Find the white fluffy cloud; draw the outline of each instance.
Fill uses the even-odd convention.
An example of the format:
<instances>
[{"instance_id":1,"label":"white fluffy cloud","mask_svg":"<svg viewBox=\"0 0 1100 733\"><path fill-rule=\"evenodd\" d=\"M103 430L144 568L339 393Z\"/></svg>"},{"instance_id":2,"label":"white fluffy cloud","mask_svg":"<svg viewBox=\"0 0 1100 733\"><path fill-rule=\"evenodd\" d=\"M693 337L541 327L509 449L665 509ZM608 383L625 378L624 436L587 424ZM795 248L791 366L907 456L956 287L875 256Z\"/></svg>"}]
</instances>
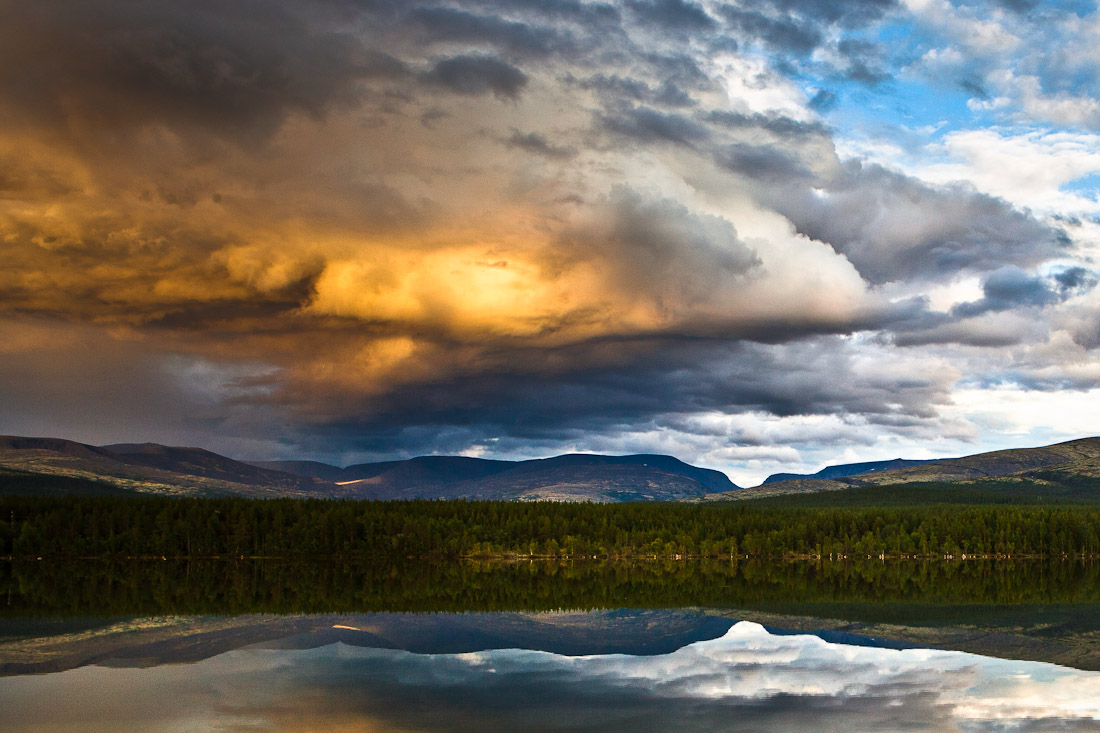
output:
<instances>
[{"instance_id":1,"label":"white fluffy cloud","mask_svg":"<svg viewBox=\"0 0 1100 733\"><path fill-rule=\"evenodd\" d=\"M914 175L934 183L968 182L980 190L1045 215L1057 214L1066 216L1095 214L1100 212L1100 203L1095 194L1087 195L1067 189L1068 185L1083 178L1100 173L1100 135L1080 132L1000 129L993 128L948 132L941 141L920 151L920 155L902 159L906 169Z\"/></svg>"}]
</instances>

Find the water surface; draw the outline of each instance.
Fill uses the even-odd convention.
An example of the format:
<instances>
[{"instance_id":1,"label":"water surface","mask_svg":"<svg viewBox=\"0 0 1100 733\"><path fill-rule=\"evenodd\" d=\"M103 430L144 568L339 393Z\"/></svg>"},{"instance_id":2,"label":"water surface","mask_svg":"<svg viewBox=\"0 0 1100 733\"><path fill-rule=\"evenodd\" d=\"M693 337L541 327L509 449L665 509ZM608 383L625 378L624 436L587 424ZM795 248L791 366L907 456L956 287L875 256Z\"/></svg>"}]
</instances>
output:
<instances>
[{"instance_id":1,"label":"water surface","mask_svg":"<svg viewBox=\"0 0 1100 733\"><path fill-rule=\"evenodd\" d=\"M1100 730L1100 631L1100 599L1095 566L1080 563L852 564L831 565L675 564L630 566L554 563L373 567L332 564L213 563L182 565L164 563L0 566L0 729L7 731L388 730Z\"/></svg>"},{"instance_id":2,"label":"water surface","mask_svg":"<svg viewBox=\"0 0 1100 733\"><path fill-rule=\"evenodd\" d=\"M61 730L424 730L685 730L1095 730L1100 728L1100 674L1043 663L1002 660L948 650L884 648L878 644L830 643L815 635L773 633L753 622L733 622L716 638L689 642L672 650L652 646L639 654L609 653L576 655L520 648L492 648L451 654L370 646L369 639L385 639L386 619L363 617L364 629L342 625L362 646L318 637L316 647L299 635L285 649L276 641L226 652L189 664L159 662L147 667L84 666L58 673L12 677L0 681L0 720L8 731ZM531 615L528 624L556 626L559 633L543 640L570 647L589 625L614 626L614 620L595 614ZM681 624L690 613L618 612L618 619L636 631L666 621ZM477 620L490 627L510 620L491 613ZM706 627L706 614L698 614L697 631Z\"/></svg>"}]
</instances>

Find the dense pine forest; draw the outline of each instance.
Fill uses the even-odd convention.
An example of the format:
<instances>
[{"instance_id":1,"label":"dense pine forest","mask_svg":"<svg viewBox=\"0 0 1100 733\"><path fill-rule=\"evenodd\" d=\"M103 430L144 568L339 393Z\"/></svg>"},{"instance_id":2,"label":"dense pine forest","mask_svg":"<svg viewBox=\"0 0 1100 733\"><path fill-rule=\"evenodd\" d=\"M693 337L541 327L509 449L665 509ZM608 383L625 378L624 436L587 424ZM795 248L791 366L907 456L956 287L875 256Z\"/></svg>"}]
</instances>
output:
<instances>
[{"instance_id":1,"label":"dense pine forest","mask_svg":"<svg viewBox=\"0 0 1100 733\"><path fill-rule=\"evenodd\" d=\"M1089 556L1100 555L1100 506L962 506L806 508L744 504L690 505L667 503L600 504L439 501L370 502L278 499L274 500L88 497L48 498L0 498L0 555L14 558L143 557L189 558L212 557L343 557L393 561L507 556L628 558L865 556Z\"/></svg>"}]
</instances>

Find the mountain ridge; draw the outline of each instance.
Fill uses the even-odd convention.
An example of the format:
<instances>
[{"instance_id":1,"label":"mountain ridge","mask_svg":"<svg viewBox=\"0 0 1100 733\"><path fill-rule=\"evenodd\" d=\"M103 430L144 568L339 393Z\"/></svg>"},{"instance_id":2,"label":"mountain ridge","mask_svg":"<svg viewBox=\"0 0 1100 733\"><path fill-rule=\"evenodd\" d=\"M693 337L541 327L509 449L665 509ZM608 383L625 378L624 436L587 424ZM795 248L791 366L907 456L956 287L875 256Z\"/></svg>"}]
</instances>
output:
<instances>
[{"instance_id":1,"label":"mountain ridge","mask_svg":"<svg viewBox=\"0 0 1100 733\"><path fill-rule=\"evenodd\" d=\"M670 456L647 454L624 456L573 454L523 461L505 461L458 456L424 456L403 460L358 464L342 468L314 461L242 462L201 448L166 446L154 443L123 443L95 446L62 439L0 436L0 492L65 493L102 493L112 487L130 492L169 495L224 495L257 498L293 497L302 498L402 499L424 498L459 499L598 501L671 500L698 497L715 490L735 490L739 488L720 472L693 466Z\"/></svg>"},{"instance_id":2,"label":"mountain ridge","mask_svg":"<svg viewBox=\"0 0 1100 733\"><path fill-rule=\"evenodd\" d=\"M18 436L0 436L0 468L8 472L66 477L77 480L107 482L131 491L175 495L223 494L259 497L315 495L319 487L317 480L254 466L199 448L165 446L153 443L131 443L95 446L57 438L38 438Z\"/></svg>"},{"instance_id":3,"label":"mountain ridge","mask_svg":"<svg viewBox=\"0 0 1100 733\"><path fill-rule=\"evenodd\" d=\"M1054 486L1084 482L1095 483L1100 494L1100 437L1087 437L1039 447L990 451L957 458L936 460L918 465L828 479L807 477L780 481L740 490L707 495L703 501L742 500L796 494L816 493L849 489L924 483L953 484L978 487L989 486L994 483L1015 482Z\"/></svg>"},{"instance_id":4,"label":"mountain ridge","mask_svg":"<svg viewBox=\"0 0 1100 733\"><path fill-rule=\"evenodd\" d=\"M219 495L255 498L446 499L527 501L540 500L616 502L623 501L725 501L893 486L931 484L986 491L1011 484L1014 492L1073 495L1090 500L1100 497L1100 436L1037 447L993 451L956 458L924 461L902 459L831 466L815 474L770 481L752 488L739 488L724 473L688 464L674 457L656 454L609 455L576 453L516 462L460 456L427 456L338 467L315 461L243 462L200 448L166 446L154 443L124 443L96 446L61 439L0 436L0 493L28 493L46 495L115 493L119 491L185 496Z\"/></svg>"},{"instance_id":5,"label":"mountain ridge","mask_svg":"<svg viewBox=\"0 0 1100 733\"><path fill-rule=\"evenodd\" d=\"M594 454L564 454L547 458L513 461L453 456L422 456L404 460L357 464L342 468L314 462L258 462L252 465L276 467L290 471L302 471L302 476L327 477L339 485L359 485L374 498L414 498L431 488L435 498L575 499L591 495L607 501L622 500L624 496L639 499L686 498L718 489L732 492L740 488L719 471L694 466L671 456L652 454L613 456Z\"/></svg>"},{"instance_id":6,"label":"mountain ridge","mask_svg":"<svg viewBox=\"0 0 1100 733\"><path fill-rule=\"evenodd\" d=\"M888 460L829 465L814 474L777 473L768 476L761 485L783 481L806 479L832 479L915 466L924 464L937 462L951 459L909 459L898 458Z\"/></svg>"}]
</instances>

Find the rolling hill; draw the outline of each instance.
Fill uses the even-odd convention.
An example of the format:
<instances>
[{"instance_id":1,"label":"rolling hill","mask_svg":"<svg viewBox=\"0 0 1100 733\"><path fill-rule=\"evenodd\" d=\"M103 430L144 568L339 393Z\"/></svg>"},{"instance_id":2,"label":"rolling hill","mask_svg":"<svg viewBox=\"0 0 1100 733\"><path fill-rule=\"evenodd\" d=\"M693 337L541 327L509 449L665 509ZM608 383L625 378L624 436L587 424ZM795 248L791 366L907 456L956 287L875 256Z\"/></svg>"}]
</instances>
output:
<instances>
[{"instance_id":1,"label":"rolling hill","mask_svg":"<svg viewBox=\"0 0 1100 733\"><path fill-rule=\"evenodd\" d=\"M522 500L585 500L594 501L673 500L700 496L709 492L737 490L736 486L721 472L692 466L669 456L647 454L624 456L569 454L550 458L514 462L450 456L427 456L398 461L352 465L341 470L334 466L304 462L277 462L256 464L317 478L325 477L341 486L354 487L357 495L366 498L390 499L403 498L456 498Z\"/></svg>"},{"instance_id":2,"label":"rolling hill","mask_svg":"<svg viewBox=\"0 0 1100 733\"><path fill-rule=\"evenodd\" d=\"M997 451L931 462L898 460L830 466L811 476L785 474L754 488L740 489L721 472L692 466L670 456L646 454L621 456L574 454L524 461L507 461L455 456L429 456L340 467L314 461L242 462L199 448L173 447L150 443L95 446L61 439L0 436L0 493L50 495L112 495L131 492L167 495L379 499L437 498L522 501L543 500L612 502L627 501L722 501L801 496L812 504L835 501L865 505L964 501L971 503L1014 501L1100 501L1100 438L1087 438L1043 447Z\"/></svg>"},{"instance_id":3,"label":"rolling hill","mask_svg":"<svg viewBox=\"0 0 1100 733\"><path fill-rule=\"evenodd\" d=\"M1100 437L1092 437L1035 448L1003 450L891 469L830 478L803 477L766 483L756 487L707 495L704 500L740 500L861 489L872 494L867 499L874 503L874 488L898 487L924 485L974 493L979 497L984 490L995 500L997 492L1029 492L1079 498L1100 497Z\"/></svg>"},{"instance_id":4,"label":"rolling hill","mask_svg":"<svg viewBox=\"0 0 1100 733\"><path fill-rule=\"evenodd\" d=\"M721 472L692 466L669 456L653 455L616 456L575 455L516 462L453 456L426 456L405 460L363 464L342 468L312 461L245 463L199 448L172 447L152 443L94 446L61 439L0 436L0 493L51 495L105 495L131 492L170 495L226 495L256 498L293 497L379 499L450 498L509 500L619 501L696 499L707 493L735 490L736 486Z\"/></svg>"},{"instance_id":5,"label":"rolling hill","mask_svg":"<svg viewBox=\"0 0 1100 733\"><path fill-rule=\"evenodd\" d=\"M914 460L898 458L884 461L866 462L834 465L828 466L813 474L803 474L781 473L773 474L766 478L763 484L775 483L781 481L786 481L806 479L827 479L842 478L869 473L886 471L896 469L905 468L934 462L938 459L924 460Z\"/></svg>"},{"instance_id":6,"label":"rolling hill","mask_svg":"<svg viewBox=\"0 0 1100 733\"><path fill-rule=\"evenodd\" d=\"M33 485L33 493L97 493L96 486L109 494L119 490L172 495L235 495L260 498L279 496L339 496L342 492L336 487L315 479L250 465L198 448L177 448L148 443L93 446L61 439L0 436L0 484L7 493L27 491L28 486Z\"/></svg>"}]
</instances>

